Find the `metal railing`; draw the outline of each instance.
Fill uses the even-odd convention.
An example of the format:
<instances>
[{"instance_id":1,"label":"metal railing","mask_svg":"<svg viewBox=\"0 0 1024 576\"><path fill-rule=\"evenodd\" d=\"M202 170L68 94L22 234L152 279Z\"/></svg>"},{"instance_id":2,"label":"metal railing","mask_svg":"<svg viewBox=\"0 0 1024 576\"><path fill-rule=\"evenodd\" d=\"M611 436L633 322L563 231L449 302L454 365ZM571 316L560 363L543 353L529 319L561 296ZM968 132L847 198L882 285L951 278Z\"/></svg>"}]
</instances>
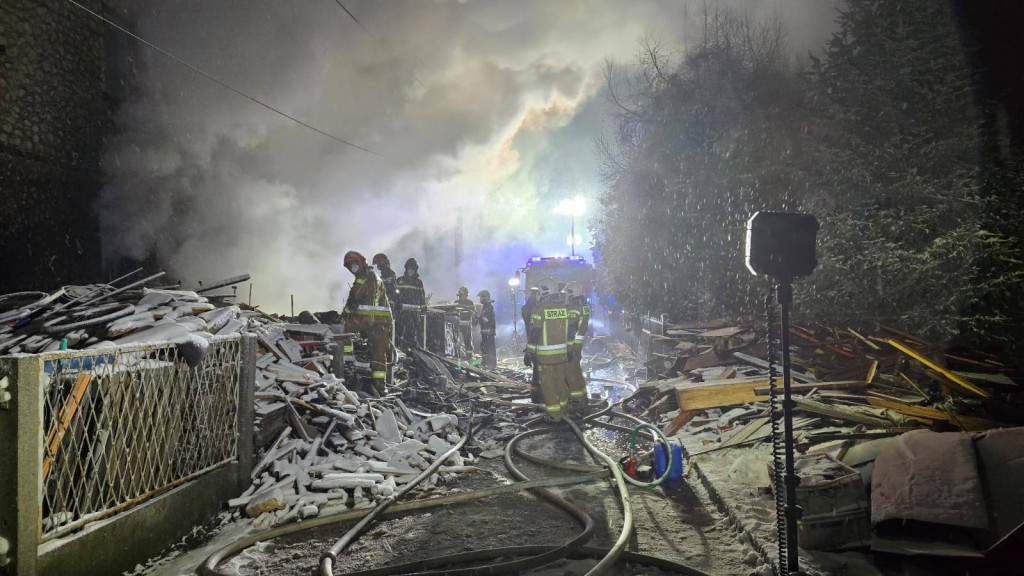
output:
<instances>
[{"instance_id":1,"label":"metal railing","mask_svg":"<svg viewBox=\"0 0 1024 576\"><path fill-rule=\"evenodd\" d=\"M212 339L208 352L197 366L190 366L178 345L157 344L84 351L55 352L34 356L40 368L42 441L41 486L39 516L40 542L69 534L93 522L113 515L233 460L236 455L238 392L243 359L241 338Z\"/></svg>"}]
</instances>

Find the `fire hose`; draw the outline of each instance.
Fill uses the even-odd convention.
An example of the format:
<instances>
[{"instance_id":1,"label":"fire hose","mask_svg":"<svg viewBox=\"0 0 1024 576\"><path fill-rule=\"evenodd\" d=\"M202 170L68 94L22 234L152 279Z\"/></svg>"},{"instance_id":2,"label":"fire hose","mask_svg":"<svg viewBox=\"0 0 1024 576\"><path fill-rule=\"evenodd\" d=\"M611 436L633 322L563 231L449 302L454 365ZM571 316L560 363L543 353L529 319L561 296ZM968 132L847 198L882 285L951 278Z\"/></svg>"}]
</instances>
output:
<instances>
[{"instance_id":1,"label":"fire hose","mask_svg":"<svg viewBox=\"0 0 1024 576\"><path fill-rule=\"evenodd\" d=\"M343 576L385 576L414 572L419 576L481 576L518 572L542 566L564 558L601 558L586 576L597 576L604 573L620 559L683 574L705 576L703 572L673 561L624 551L632 532L632 515L625 478L616 462L593 446L575 423L568 421L570 427L593 457L606 465L601 467L556 462L530 455L517 446L522 439L556 430L550 427L528 430L516 436L505 446L505 465L520 482L466 493L392 505L430 475L444 462L466 444L469 434L394 496L385 500L368 513L361 511L348 511L278 528L238 540L212 554L197 570L202 576L224 576L216 567L227 558L259 542L343 521L359 519L358 523L321 556L320 575L334 576L333 568L339 554L349 545L377 518L489 497L497 494L533 490L544 498L572 516L585 528L581 533L560 545L502 547L444 556L397 565L348 573ZM544 488L548 486L564 486L594 481L610 475L615 478L623 510L624 523L616 542L610 549L585 547L593 532L593 521L584 510ZM577 476L535 480L529 480L513 463L512 454L525 455L530 460L541 465L587 473ZM498 563L458 569L430 570L446 566L511 557L517 559ZM610 406L584 419L589 421L611 411Z\"/></svg>"}]
</instances>

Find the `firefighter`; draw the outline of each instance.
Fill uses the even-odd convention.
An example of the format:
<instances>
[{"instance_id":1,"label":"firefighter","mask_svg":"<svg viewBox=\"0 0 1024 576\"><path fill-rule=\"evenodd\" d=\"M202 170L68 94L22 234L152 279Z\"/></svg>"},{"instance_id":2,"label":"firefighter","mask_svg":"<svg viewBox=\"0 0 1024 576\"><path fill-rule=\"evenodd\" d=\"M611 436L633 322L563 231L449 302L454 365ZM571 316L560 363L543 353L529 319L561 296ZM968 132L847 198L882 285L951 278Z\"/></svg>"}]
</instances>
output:
<instances>
[{"instance_id":1,"label":"firefighter","mask_svg":"<svg viewBox=\"0 0 1024 576\"><path fill-rule=\"evenodd\" d=\"M563 290L569 314L568 359L566 379L569 396L569 407L571 411L578 412L587 407L587 389L581 365L584 339L589 321L589 307L585 306L584 298L581 293L581 285L575 281L570 281ZM586 309L586 320L584 320L584 313Z\"/></svg>"},{"instance_id":2,"label":"firefighter","mask_svg":"<svg viewBox=\"0 0 1024 576\"><path fill-rule=\"evenodd\" d=\"M483 290L478 293L481 309L477 322L480 326L482 363L485 368L490 369L496 368L496 356L495 333L496 326L494 306L489 291Z\"/></svg>"},{"instance_id":3,"label":"firefighter","mask_svg":"<svg viewBox=\"0 0 1024 576\"><path fill-rule=\"evenodd\" d=\"M373 257L372 262L379 272L379 276L384 285L385 291L390 303L394 306L396 299L396 289L397 275L391 266L389 258L384 253L378 253Z\"/></svg>"},{"instance_id":4,"label":"firefighter","mask_svg":"<svg viewBox=\"0 0 1024 576\"><path fill-rule=\"evenodd\" d=\"M523 357L524 365L532 368L531 383L531 401L536 404L542 403L542 396L540 391L537 371L537 367L532 349L528 344ZM522 317L527 336L529 334L532 312L540 300L539 287L535 286L530 289L529 295L521 310Z\"/></svg>"},{"instance_id":5,"label":"firefighter","mask_svg":"<svg viewBox=\"0 0 1024 576\"><path fill-rule=\"evenodd\" d=\"M458 289L456 302L458 311L460 332L462 336L463 344L463 358L471 361L473 354L473 332L472 328L476 311L475 304L469 297L469 290L467 286L463 286Z\"/></svg>"},{"instance_id":6,"label":"firefighter","mask_svg":"<svg viewBox=\"0 0 1024 576\"><path fill-rule=\"evenodd\" d=\"M351 250L344 256L344 265L355 277L351 290L342 313L342 321L346 330L357 332L369 342L371 378L374 389L381 394L385 393L390 371L388 360L391 354L392 342L391 338L392 316L383 284L361 254Z\"/></svg>"},{"instance_id":7,"label":"firefighter","mask_svg":"<svg viewBox=\"0 0 1024 576\"><path fill-rule=\"evenodd\" d=\"M568 405L568 391L566 383L566 364L568 360L568 348L567 343L569 316L564 295L555 291L555 280L546 277L538 283L540 301L532 308L528 333L528 353L532 353L545 408L548 418L555 422L560 421Z\"/></svg>"},{"instance_id":8,"label":"firefighter","mask_svg":"<svg viewBox=\"0 0 1024 576\"><path fill-rule=\"evenodd\" d=\"M419 346L426 346L419 341L422 336L421 309L426 303L424 287L418 273L418 261L414 258L410 258L406 261L403 275L396 280L396 301L394 305L397 312L396 317L396 325L399 345L405 349L409 349Z\"/></svg>"}]
</instances>

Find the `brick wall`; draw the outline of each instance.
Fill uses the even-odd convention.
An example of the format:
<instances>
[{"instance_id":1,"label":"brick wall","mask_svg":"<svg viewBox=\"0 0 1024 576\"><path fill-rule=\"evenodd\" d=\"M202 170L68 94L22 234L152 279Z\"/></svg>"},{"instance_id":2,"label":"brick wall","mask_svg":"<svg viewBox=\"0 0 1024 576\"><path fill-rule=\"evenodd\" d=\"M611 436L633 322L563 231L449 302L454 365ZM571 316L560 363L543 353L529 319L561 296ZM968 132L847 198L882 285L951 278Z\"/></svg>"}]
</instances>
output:
<instances>
[{"instance_id":1,"label":"brick wall","mask_svg":"<svg viewBox=\"0 0 1024 576\"><path fill-rule=\"evenodd\" d=\"M100 162L105 137L110 132L113 101L106 89L111 81L108 63L111 50L111 32L104 24L63 0L3 0L0 4L0 294L16 290L35 289L45 290L67 283L83 283L99 279L101 250L95 204L103 184ZM89 8L102 12L101 0L81 0Z\"/></svg>"}]
</instances>

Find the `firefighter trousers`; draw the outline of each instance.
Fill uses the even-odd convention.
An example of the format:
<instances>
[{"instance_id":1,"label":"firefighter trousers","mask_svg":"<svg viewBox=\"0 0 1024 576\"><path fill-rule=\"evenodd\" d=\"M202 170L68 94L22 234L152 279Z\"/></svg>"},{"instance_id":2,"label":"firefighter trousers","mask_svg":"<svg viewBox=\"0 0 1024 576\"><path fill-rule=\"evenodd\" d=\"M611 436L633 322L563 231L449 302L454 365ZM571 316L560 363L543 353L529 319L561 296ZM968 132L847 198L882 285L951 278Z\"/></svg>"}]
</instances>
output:
<instances>
[{"instance_id":1,"label":"firefighter trousers","mask_svg":"<svg viewBox=\"0 0 1024 576\"><path fill-rule=\"evenodd\" d=\"M481 347L482 363L485 369L492 369L496 368L496 350L495 335L492 333L488 334L481 330Z\"/></svg>"},{"instance_id":2,"label":"firefighter trousers","mask_svg":"<svg viewBox=\"0 0 1024 576\"><path fill-rule=\"evenodd\" d=\"M356 316L346 325L346 329L357 332L368 341L370 359L371 381L374 387L381 395L386 392L385 384L391 381L391 360L393 356L393 323L390 317L376 317Z\"/></svg>"},{"instance_id":3,"label":"firefighter trousers","mask_svg":"<svg viewBox=\"0 0 1024 576\"><path fill-rule=\"evenodd\" d=\"M369 341L371 378L374 387L380 395L385 393L385 386L390 380L390 363L393 348L392 337L393 332L390 324L376 324L368 327L365 331L365 336Z\"/></svg>"},{"instance_id":4,"label":"firefighter trousers","mask_svg":"<svg viewBox=\"0 0 1024 576\"><path fill-rule=\"evenodd\" d=\"M569 352L569 360L566 366L566 381L569 398L570 409L579 409L587 406L587 388L581 365L582 355L582 345L578 346L570 345Z\"/></svg>"},{"instance_id":5,"label":"firefighter trousers","mask_svg":"<svg viewBox=\"0 0 1024 576\"><path fill-rule=\"evenodd\" d=\"M566 383L566 363L536 364L536 370L547 416L552 421L556 422L561 419L568 405L568 389Z\"/></svg>"},{"instance_id":6,"label":"firefighter trousers","mask_svg":"<svg viewBox=\"0 0 1024 576\"><path fill-rule=\"evenodd\" d=\"M460 330L466 359L472 359L474 350L473 341L473 336L472 323L465 321L460 321Z\"/></svg>"}]
</instances>

